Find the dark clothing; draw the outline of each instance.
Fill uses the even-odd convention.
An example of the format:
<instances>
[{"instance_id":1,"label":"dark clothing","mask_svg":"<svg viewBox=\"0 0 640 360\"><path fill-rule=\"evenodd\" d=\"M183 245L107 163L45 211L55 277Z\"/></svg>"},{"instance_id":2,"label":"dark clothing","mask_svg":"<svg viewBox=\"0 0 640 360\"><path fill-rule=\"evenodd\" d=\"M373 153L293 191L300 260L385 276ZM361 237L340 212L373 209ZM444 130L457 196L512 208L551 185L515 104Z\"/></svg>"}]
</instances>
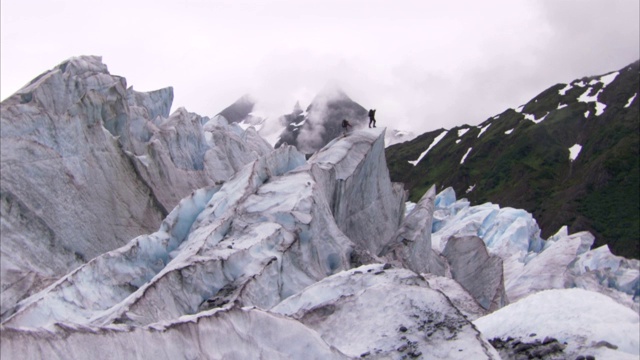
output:
<instances>
[{"instance_id":1,"label":"dark clothing","mask_svg":"<svg viewBox=\"0 0 640 360\"><path fill-rule=\"evenodd\" d=\"M348 122L349 121L345 119L342 121L343 133L345 135L346 135L348 130L348 127L352 127L352 125Z\"/></svg>"},{"instance_id":2,"label":"dark clothing","mask_svg":"<svg viewBox=\"0 0 640 360\"><path fill-rule=\"evenodd\" d=\"M375 114L376 110L374 109L370 109L368 115L370 120L369 123L369 128L373 127L372 126L372 124L375 129L376 125Z\"/></svg>"}]
</instances>

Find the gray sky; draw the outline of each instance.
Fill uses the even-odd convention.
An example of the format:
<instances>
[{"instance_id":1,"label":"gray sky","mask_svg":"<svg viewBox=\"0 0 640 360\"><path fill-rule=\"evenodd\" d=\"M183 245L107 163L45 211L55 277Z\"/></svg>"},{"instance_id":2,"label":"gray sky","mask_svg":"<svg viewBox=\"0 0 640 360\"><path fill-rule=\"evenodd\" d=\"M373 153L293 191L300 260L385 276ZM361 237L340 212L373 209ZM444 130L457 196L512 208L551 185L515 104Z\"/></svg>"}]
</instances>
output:
<instances>
[{"instance_id":1,"label":"gray sky","mask_svg":"<svg viewBox=\"0 0 640 360\"><path fill-rule=\"evenodd\" d=\"M366 108L377 108L378 125L420 132L466 124L475 125L510 107L517 107L552 85L588 75L598 75L621 68L640 58L639 0L467 0L463 1L297 0L244 1L240 0L126 0L95 1L81 0L1 0L1 63L1 98L6 98L39 74L71 57L81 55L100 55L112 74L122 76L139 92L174 86L173 110L182 106L201 115L213 116L245 93L258 99L258 111L273 117L290 112L298 99L305 108L316 93L328 84L338 85L353 99Z\"/></svg>"}]
</instances>

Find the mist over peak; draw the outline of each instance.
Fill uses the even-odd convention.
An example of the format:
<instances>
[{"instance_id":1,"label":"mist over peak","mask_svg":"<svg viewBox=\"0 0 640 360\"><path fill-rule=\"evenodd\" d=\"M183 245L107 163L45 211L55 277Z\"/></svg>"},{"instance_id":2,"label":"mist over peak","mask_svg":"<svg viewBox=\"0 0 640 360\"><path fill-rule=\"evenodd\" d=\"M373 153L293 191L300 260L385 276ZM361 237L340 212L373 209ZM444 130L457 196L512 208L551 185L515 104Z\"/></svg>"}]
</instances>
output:
<instances>
[{"instance_id":1,"label":"mist over peak","mask_svg":"<svg viewBox=\"0 0 640 360\"><path fill-rule=\"evenodd\" d=\"M327 102L344 101L353 101L346 93L338 84L334 83L327 83L316 95L311 102L310 106L314 104L322 104Z\"/></svg>"},{"instance_id":2,"label":"mist over peak","mask_svg":"<svg viewBox=\"0 0 640 360\"><path fill-rule=\"evenodd\" d=\"M354 129L364 127L367 122L367 111L363 106L353 101L339 86L332 84L328 84L317 94L307 108L306 112L296 112L295 106L292 114L281 117L280 120L286 127L280 135L280 140L275 144L276 148L286 144L295 146L303 153L310 154L318 150L335 138L341 135L342 131L341 123L343 119L347 119L352 125Z\"/></svg>"}]
</instances>

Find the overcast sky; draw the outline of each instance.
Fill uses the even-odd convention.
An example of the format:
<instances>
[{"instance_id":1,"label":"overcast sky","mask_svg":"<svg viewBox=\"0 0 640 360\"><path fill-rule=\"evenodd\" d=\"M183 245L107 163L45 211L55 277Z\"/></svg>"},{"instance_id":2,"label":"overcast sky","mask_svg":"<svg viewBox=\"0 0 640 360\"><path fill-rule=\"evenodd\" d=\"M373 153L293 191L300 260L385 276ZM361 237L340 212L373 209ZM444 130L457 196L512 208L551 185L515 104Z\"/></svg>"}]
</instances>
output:
<instances>
[{"instance_id":1,"label":"overcast sky","mask_svg":"<svg viewBox=\"0 0 640 360\"><path fill-rule=\"evenodd\" d=\"M244 94L250 94L258 100L258 111L273 117L290 112L298 99L305 108L316 93L328 84L339 86L354 100L367 108L377 108L378 125L421 132L465 124L475 125L510 107L515 108L554 84L617 70L640 58L639 0L474 0L456 1L308 0L227 1L209 0L90 1L84 0L1 0L1 30L1 98L6 98L38 75L70 57L81 55L100 55L112 74L122 76L139 92L170 86L174 88L173 110L182 107L202 115L213 116Z\"/></svg>"}]
</instances>

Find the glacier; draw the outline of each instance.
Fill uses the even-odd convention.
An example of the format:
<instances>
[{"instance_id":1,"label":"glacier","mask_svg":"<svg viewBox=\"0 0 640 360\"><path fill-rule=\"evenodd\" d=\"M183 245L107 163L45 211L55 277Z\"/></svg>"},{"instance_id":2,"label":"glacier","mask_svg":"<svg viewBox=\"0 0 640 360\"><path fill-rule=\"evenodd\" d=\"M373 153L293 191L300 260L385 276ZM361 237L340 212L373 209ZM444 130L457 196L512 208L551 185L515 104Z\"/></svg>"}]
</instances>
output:
<instances>
[{"instance_id":1,"label":"glacier","mask_svg":"<svg viewBox=\"0 0 640 360\"><path fill-rule=\"evenodd\" d=\"M348 357L326 344L318 334L294 320L256 309L242 309L220 310L202 313L197 316L185 317L171 323L157 325L153 327L128 329L92 328L77 326L58 326L55 332L37 332L18 329L3 329L2 334L3 340L0 347L3 357L26 359L139 359L143 358L156 359L240 359L263 358L275 359L286 358L325 359L348 359Z\"/></svg>"},{"instance_id":2,"label":"glacier","mask_svg":"<svg viewBox=\"0 0 640 360\"><path fill-rule=\"evenodd\" d=\"M568 234L566 226L545 241L533 216L525 211L489 203L472 206L466 199L457 199L454 189L431 187L417 204L407 203L403 184L390 182L384 151L388 137L384 128L364 129L334 139L308 157L288 144L274 150L252 126L228 122L223 116L205 117L179 108L171 114L172 88L137 93L121 77L110 75L99 57L78 57L49 70L2 103L1 251L2 307L0 350L3 358L40 359L174 358L447 359L511 359L526 354L552 359L591 355L600 358L638 358L640 262L612 255L607 246L591 249L594 238L587 232ZM616 323L621 329L607 331Z\"/></svg>"},{"instance_id":3,"label":"glacier","mask_svg":"<svg viewBox=\"0 0 640 360\"><path fill-rule=\"evenodd\" d=\"M324 279L348 279L344 285L329 285L345 297L355 280L344 271L363 263L381 261L376 255L400 225L404 208L405 193L388 180L388 173L379 170L385 166L383 131L374 129L358 132L333 142L306 161L303 155L290 146L282 147L247 165L222 185L198 190L180 202L155 233L138 237L125 246L99 256L80 267L42 291L20 302L16 311L3 322L4 336L9 340L3 350L10 354L21 347L14 344L20 339L59 338L72 329L80 329L73 335L83 338L105 333L118 339L121 332L152 332L164 323L173 329L176 321L213 312L233 314L268 310ZM376 294L378 304L386 302L391 288L398 293L398 306L413 310L419 318L411 325L409 314L405 320L407 330L389 329L369 337L371 342L352 349L343 343L333 343L316 328L324 341L347 356L359 351L377 356L407 352L416 356L429 349L447 357L453 342L460 358L473 354L495 359L497 353L442 293L430 289L419 274L403 269L402 276L396 275L382 287L351 295L362 299L361 311L369 310L376 302L367 294ZM58 349L54 340L51 347L29 347L34 358L51 356ZM396 342L389 343L384 339L391 330L400 333ZM427 329L436 334L431 341L419 341ZM367 287L368 276L379 277L379 270L363 278L361 285ZM80 357L84 349L67 353L68 357ZM401 287L407 277L414 278L408 289ZM372 269L360 268L359 273L370 273ZM352 326L346 326L345 332L354 330ZM253 330L245 329L252 336L256 336ZM347 238L348 233L361 235ZM165 347L160 354L171 351Z\"/></svg>"},{"instance_id":4,"label":"glacier","mask_svg":"<svg viewBox=\"0 0 640 360\"><path fill-rule=\"evenodd\" d=\"M0 314L2 319L12 312L16 302L42 289L78 266L101 254L124 245L136 236L153 231L181 199L197 189L223 182L244 165L271 151L271 147L252 129L246 130L188 112L183 107L169 115L173 94L171 87L143 94L128 87L124 78L110 74L99 56L85 56L70 59L42 74L12 96L2 102L0 122L1 207L3 216L0 223L2 235L1 258L2 285Z\"/></svg>"},{"instance_id":5,"label":"glacier","mask_svg":"<svg viewBox=\"0 0 640 360\"><path fill-rule=\"evenodd\" d=\"M324 279L282 302L271 311L291 316L320 333L323 339L351 357L401 358L405 356L413 358L422 356L442 359L499 358L498 354L461 312L457 311L447 297L439 291L430 288L423 277L411 271L380 264L373 264L359 267ZM354 331L353 324L357 324L358 329Z\"/></svg>"},{"instance_id":6,"label":"glacier","mask_svg":"<svg viewBox=\"0 0 640 360\"><path fill-rule=\"evenodd\" d=\"M569 234L566 227L562 227L556 234L544 241L540 236L540 229L530 213L520 209L508 208L501 208L497 205L489 203L473 206L465 199L457 200L453 188L446 188L436 196L433 223L432 243L435 250L443 252L451 238L467 236L476 236L483 240L488 252L501 258L504 264L504 281L507 298L513 302L541 290L578 287L607 294L622 304L638 311L638 296L640 292L640 261L613 255L607 245L591 250L594 238L588 231Z\"/></svg>"}]
</instances>

